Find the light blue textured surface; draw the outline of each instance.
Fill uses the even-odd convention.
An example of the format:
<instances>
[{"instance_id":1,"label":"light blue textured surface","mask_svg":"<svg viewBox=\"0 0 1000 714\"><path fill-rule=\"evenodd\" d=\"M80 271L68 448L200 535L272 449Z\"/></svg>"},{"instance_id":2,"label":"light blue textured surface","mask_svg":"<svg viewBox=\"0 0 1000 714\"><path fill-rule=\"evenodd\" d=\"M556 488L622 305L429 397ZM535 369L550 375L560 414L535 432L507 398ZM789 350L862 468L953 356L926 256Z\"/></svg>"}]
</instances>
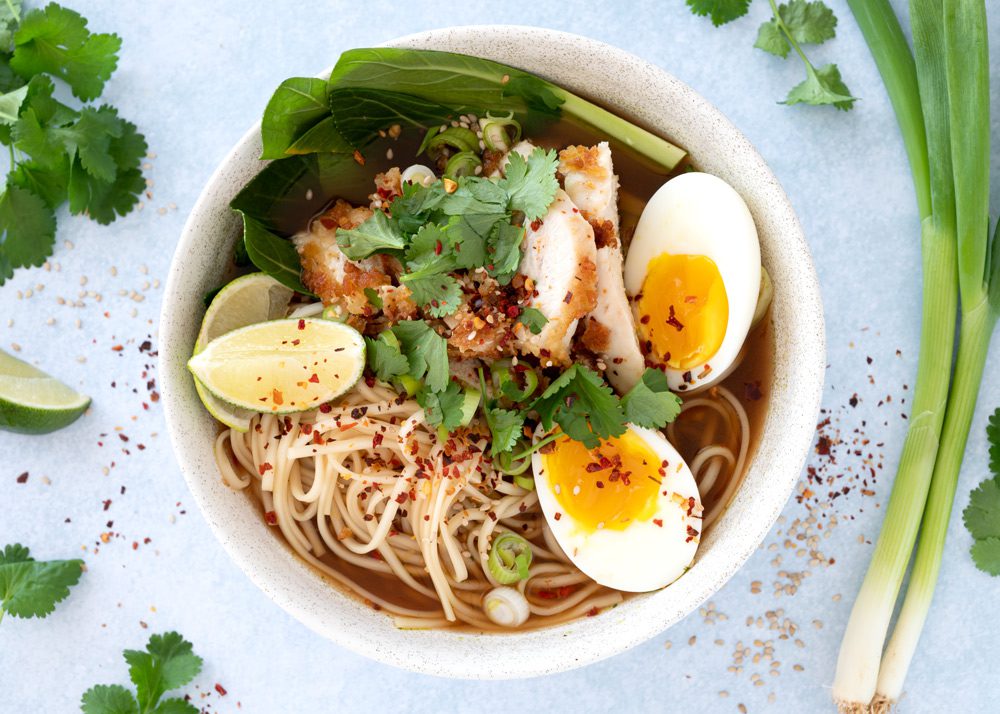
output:
<instances>
[{"instance_id":1,"label":"light blue textured surface","mask_svg":"<svg viewBox=\"0 0 1000 714\"><path fill-rule=\"evenodd\" d=\"M21 541L39 558L84 557L89 570L71 596L47 621L5 620L0 627L0 712L71 712L89 685L127 681L121 648L141 646L151 632L177 628L206 660L193 701L211 712L486 711L514 706L552 712L690 711L813 712L832 710L829 693L840 636L871 551L902 440L918 342L919 294L918 224L909 174L897 129L879 78L843 0L829 0L841 20L837 39L812 53L816 61L836 61L860 102L852 113L775 104L803 73L793 58L783 62L752 48L757 25L768 13L763 0L754 3L749 17L719 30L688 13L681 0L626 3L397 3L390 2L301 4L230 0L133 3L74 0L97 31L115 31L125 39L121 63L104 96L145 131L152 154L145 208L106 228L63 214L52 268L21 272L0 290L0 346L42 366L95 397L90 415L47 439L0 434L0 544ZM677 75L717 105L757 146L783 183L802 221L821 277L827 314L829 367L825 399L837 463L816 454L809 463L835 483L810 487L828 502L828 492L848 484L851 490L804 524L811 510L794 498L764 546L702 612L626 655L566 675L500 684L456 682L403 673L353 655L309 632L266 599L227 559L192 504L169 448L159 404L151 400L156 360L139 349L146 338L154 344L162 281L186 214L215 165L261 111L272 89L287 76L312 74L333 62L340 51L428 28L490 21L538 25L584 34L623 47ZM901 712L996 711L994 662L1000 657L999 583L974 569L967 554L969 538L955 512L932 615L911 671ZM985 417L1000 401L1000 354L987 369L955 508L964 508L970 488L986 475ZM1000 56L1000 7L990 2L992 49ZM848 480L871 467L878 473L873 484ZM738 671L733 656L737 648L750 649Z\"/></svg>"}]
</instances>

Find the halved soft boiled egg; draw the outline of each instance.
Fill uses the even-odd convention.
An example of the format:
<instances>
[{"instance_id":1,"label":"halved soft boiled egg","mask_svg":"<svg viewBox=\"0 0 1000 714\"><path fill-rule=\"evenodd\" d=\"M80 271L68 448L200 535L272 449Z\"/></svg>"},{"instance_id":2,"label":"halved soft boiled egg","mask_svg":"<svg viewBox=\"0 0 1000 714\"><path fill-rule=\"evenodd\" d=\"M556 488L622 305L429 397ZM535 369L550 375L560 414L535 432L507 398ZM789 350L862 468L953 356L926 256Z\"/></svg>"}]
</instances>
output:
<instances>
[{"instance_id":1,"label":"halved soft boiled egg","mask_svg":"<svg viewBox=\"0 0 1000 714\"><path fill-rule=\"evenodd\" d=\"M625 288L632 301L638 338L647 364L663 368L672 391L685 391L706 386L725 376L736 361L752 323L761 283L761 263L758 235L748 207L738 193L725 181L709 174L690 171L666 182L648 201L635 230L624 265Z\"/></svg>"},{"instance_id":2,"label":"halved soft boiled egg","mask_svg":"<svg viewBox=\"0 0 1000 714\"><path fill-rule=\"evenodd\" d=\"M644 592L664 587L682 575L692 562L700 539L702 505L694 477L676 450L659 432L630 425L624 434L603 441L597 449L589 450L582 443L563 436L532 455L532 467L540 505L553 536L570 560L585 574L602 585L623 591ZM539 427L536 440L546 435Z\"/></svg>"}]
</instances>

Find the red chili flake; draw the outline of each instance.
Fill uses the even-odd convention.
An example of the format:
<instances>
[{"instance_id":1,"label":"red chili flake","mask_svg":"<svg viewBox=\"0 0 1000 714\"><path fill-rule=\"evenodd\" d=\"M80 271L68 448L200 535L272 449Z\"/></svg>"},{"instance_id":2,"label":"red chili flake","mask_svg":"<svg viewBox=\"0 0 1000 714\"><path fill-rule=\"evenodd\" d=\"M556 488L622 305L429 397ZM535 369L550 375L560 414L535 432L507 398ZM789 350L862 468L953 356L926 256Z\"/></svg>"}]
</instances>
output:
<instances>
[{"instance_id":1,"label":"red chili flake","mask_svg":"<svg viewBox=\"0 0 1000 714\"><path fill-rule=\"evenodd\" d=\"M831 442L828 436L823 435L818 438L816 450L819 455L829 455L831 452Z\"/></svg>"},{"instance_id":2,"label":"red chili flake","mask_svg":"<svg viewBox=\"0 0 1000 714\"><path fill-rule=\"evenodd\" d=\"M434 251L435 255L441 255L443 248L442 242L438 239L435 244L435 248Z\"/></svg>"},{"instance_id":3,"label":"red chili flake","mask_svg":"<svg viewBox=\"0 0 1000 714\"><path fill-rule=\"evenodd\" d=\"M277 389L272 389L272 400L275 405L283 405L283 395L281 391Z\"/></svg>"},{"instance_id":4,"label":"red chili flake","mask_svg":"<svg viewBox=\"0 0 1000 714\"><path fill-rule=\"evenodd\" d=\"M373 437L373 449L381 445L385 436L381 433L376 433Z\"/></svg>"},{"instance_id":5,"label":"red chili flake","mask_svg":"<svg viewBox=\"0 0 1000 714\"><path fill-rule=\"evenodd\" d=\"M268 470L273 470L273 466L267 462L263 462L265 463L260 464L258 468L260 476L263 476Z\"/></svg>"},{"instance_id":6,"label":"red chili flake","mask_svg":"<svg viewBox=\"0 0 1000 714\"><path fill-rule=\"evenodd\" d=\"M596 488L601 489L605 488L604 487L604 483L599 480L595 482L595 484Z\"/></svg>"},{"instance_id":7,"label":"red chili flake","mask_svg":"<svg viewBox=\"0 0 1000 714\"><path fill-rule=\"evenodd\" d=\"M159 401L160 397L158 393L159 392L153 391L150 395L150 400L155 403Z\"/></svg>"},{"instance_id":8,"label":"red chili flake","mask_svg":"<svg viewBox=\"0 0 1000 714\"><path fill-rule=\"evenodd\" d=\"M653 523L657 526L661 528L663 527L663 520L661 519L653 519Z\"/></svg>"},{"instance_id":9,"label":"red chili flake","mask_svg":"<svg viewBox=\"0 0 1000 714\"><path fill-rule=\"evenodd\" d=\"M346 424L340 424L338 429L342 432L347 431L353 428L358 425L358 422L353 422Z\"/></svg>"},{"instance_id":10,"label":"red chili flake","mask_svg":"<svg viewBox=\"0 0 1000 714\"><path fill-rule=\"evenodd\" d=\"M123 345L118 344L111 347L112 351L119 352L123 351Z\"/></svg>"},{"instance_id":11,"label":"red chili flake","mask_svg":"<svg viewBox=\"0 0 1000 714\"><path fill-rule=\"evenodd\" d=\"M363 156L360 151L356 149L353 153L353 158L355 162L362 166L366 165L365 164L365 160Z\"/></svg>"},{"instance_id":12,"label":"red chili flake","mask_svg":"<svg viewBox=\"0 0 1000 714\"><path fill-rule=\"evenodd\" d=\"M670 304L669 309L669 316L667 322L665 323L669 325L680 331L684 330L684 326L677 318L675 312L674 306Z\"/></svg>"},{"instance_id":13,"label":"red chili flake","mask_svg":"<svg viewBox=\"0 0 1000 714\"><path fill-rule=\"evenodd\" d=\"M332 218L326 217L321 217L319 220L321 224L324 228L328 230L332 230L338 227L338 224Z\"/></svg>"},{"instance_id":14,"label":"red chili flake","mask_svg":"<svg viewBox=\"0 0 1000 714\"><path fill-rule=\"evenodd\" d=\"M586 614L587 617L592 617L596 616L601 613L600 612L599 608L595 606L588 610Z\"/></svg>"},{"instance_id":15,"label":"red chili flake","mask_svg":"<svg viewBox=\"0 0 1000 714\"><path fill-rule=\"evenodd\" d=\"M278 521L277 520L277 514L273 511L268 511L264 513L265 522L269 525L276 525Z\"/></svg>"},{"instance_id":16,"label":"red chili flake","mask_svg":"<svg viewBox=\"0 0 1000 714\"><path fill-rule=\"evenodd\" d=\"M29 472L24 472L18 476L17 475L16 482L19 484L23 484L27 482L29 476Z\"/></svg>"},{"instance_id":17,"label":"red chili flake","mask_svg":"<svg viewBox=\"0 0 1000 714\"><path fill-rule=\"evenodd\" d=\"M351 412L351 417L355 419L360 419L365 416L369 408L365 406L355 407Z\"/></svg>"},{"instance_id":18,"label":"red chili flake","mask_svg":"<svg viewBox=\"0 0 1000 714\"><path fill-rule=\"evenodd\" d=\"M566 304L570 304L572 300L573 296L573 295L572 291L568 291L564 297L563 302Z\"/></svg>"},{"instance_id":19,"label":"red chili flake","mask_svg":"<svg viewBox=\"0 0 1000 714\"><path fill-rule=\"evenodd\" d=\"M854 393L850 399L848 403L852 408L856 408L859 402L859 399L857 393Z\"/></svg>"},{"instance_id":20,"label":"red chili flake","mask_svg":"<svg viewBox=\"0 0 1000 714\"><path fill-rule=\"evenodd\" d=\"M749 382L744 384L744 393L747 401L757 401L761 399L763 395L761 390L759 381Z\"/></svg>"},{"instance_id":21,"label":"red chili flake","mask_svg":"<svg viewBox=\"0 0 1000 714\"><path fill-rule=\"evenodd\" d=\"M324 414L332 412L332 406L328 403L324 403L319 406L319 411Z\"/></svg>"},{"instance_id":22,"label":"red chili flake","mask_svg":"<svg viewBox=\"0 0 1000 714\"><path fill-rule=\"evenodd\" d=\"M314 372L308 380L310 383L314 383L318 384L320 380L319 379L317 374L315 373Z\"/></svg>"},{"instance_id":23,"label":"red chili flake","mask_svg":"<svg viewBox=\"0 0 1000 714\"><path fill-rule=\"evenodd\" d=\"M647 314L648 315L643 315L640 319L640 323L643 324L647 324L651 321L651 316Z\"/></svg>"},{"instance_id":24,"label":"red chili flake","mask_svg":"<svg viewBox=\"0 0 1000 714\"><path fill-rule=\"evenodd\" d=\"M561 513L557 512L554 515L554 519L557 521L561 519Z\"/></svg>"},{"instance_id":25,"label":"red chili flake","mask_svg":"<svg viewBox=\"0 0 1000 714\"><path fill-rule=\"evenodd\" d=\"M298 323L297 324L297 328L300 330L304 330L306 326L306 324L304 319L299 319Z\"/></svg>"},{"instance_id":26,"label":"red chili flake","mask_svg":"<svg viewBox=\"0 0 1000 714\"><path fill-rule=\"evenodd\" d=\"M530 226L531 230L536 231L543 225L543 221L539 219L536 219L531 222Z\"/></svg>"},{"instance_id":27,"label":"red chili flake","mask_svg":"<svg viewBox=\"0 0 1000 714\"><path fill-rule=\"evenodd\" d=\"M603 467L598 463L590 462L584 469L589 473L594 473L603 470Z\"/></svg>"},{"instance_id":28,"label":"red chili flake","mask_svg":"<svg viewBox=\"0 0 1000 714\"><path fill-rule=\"evenodd\" d=\"M217 683L214 686L215 690L217 691L220 696L225 696L227 695L227 691L221 684Z\"/></svg>"}]
</instances>

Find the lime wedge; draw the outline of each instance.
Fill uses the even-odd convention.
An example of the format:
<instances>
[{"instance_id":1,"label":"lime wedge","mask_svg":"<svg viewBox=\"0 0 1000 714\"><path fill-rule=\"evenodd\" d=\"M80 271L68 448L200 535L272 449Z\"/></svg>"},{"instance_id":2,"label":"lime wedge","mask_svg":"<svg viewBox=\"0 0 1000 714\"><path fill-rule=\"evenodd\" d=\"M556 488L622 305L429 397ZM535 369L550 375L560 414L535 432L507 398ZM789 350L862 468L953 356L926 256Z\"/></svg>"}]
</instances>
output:
<instances>
[{"instance_id":1,"label":"lime wedge","mask_svg":"<svg viewBox=\"0 0 1000 714\"><path fill-rule=\"evenodd\" d=\"M0 350L0 429L29 434L41 434L55 431L68 425L80 417L90 404L90 399L36 368Z\"/></svg>"},{"instance_id":2,"label":"lime wedge","mask_svg":"<svg viewBox=\"0 0 1000 714\"><path fill-rule=\"evenodd\" d=\"M205 314L194 349L194 354L198 354L214 339L226 333L249 325L284 317L289 303L294 295L293 291L264 273L253 273L236 279L222 288L212 301ZM249 429L250 420L255 412L235 407L219 399L209 391L195 378L196 390L204 406L214 418L236 431L245 432Z\"/></svg>"},{"instance_id":3,"label":"lime wedge","mask_svg":"<svg viewBox=\"0 0 1000 714\"><path fill-rule=\"evenodd\" d=\"M276 320L247 326L228 333L212 341L188 362L189 369L214 396L232 405L255 412L288 413L308 410L338 397L354 385L361 376L365 363L365 345L362 336L354 329L344 324L322 319L305 318Z\"/></svg>"}]
</instances>

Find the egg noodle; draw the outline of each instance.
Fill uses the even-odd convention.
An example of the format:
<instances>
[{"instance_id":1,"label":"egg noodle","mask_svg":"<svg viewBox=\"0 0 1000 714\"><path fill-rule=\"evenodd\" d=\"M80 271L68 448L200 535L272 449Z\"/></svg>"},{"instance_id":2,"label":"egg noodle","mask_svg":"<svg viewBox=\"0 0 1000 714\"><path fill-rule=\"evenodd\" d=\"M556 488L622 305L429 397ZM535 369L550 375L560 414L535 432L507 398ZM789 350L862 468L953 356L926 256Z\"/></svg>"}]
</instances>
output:
<instances>
[{"instance_id":1,"label":"egg noodle","mask_svg":"<svg viewBox=\"0 0 1000 714\"><path fill-rule=\"evenodd\" d=\"M481 605L483 595L498 585L487 565L491 540L508 530L532 542L533 557L529 577L516 585L530 605L529 626L555 625L622 603L623 594L593 582L571 563L556 543L544 519L536 494L507 481L490 464L488 434L471 430L442 439L426 421L420 405L377 383L371 386L363 380L339 400L337 407L286 415L256 414L246 434L231 429L220 432L215 444L215 459L226 484L235 490L250 488L258 497L268 523L278 528L284 539L302 559L373 606L387 611L402 628L433 628L462 623L483 631L503 630L484 615ZM706 527L718 516L737 487L749 444L749 427L744 409L728 390L717 386L710 395L688 398L684 410L707 409L717 413L740 438L736 452L725 444L709 444L701 448L691 465L704 498L715 489L704 522ZM346 563L400 584L438 606L408 607L382 597L337 567L336 563ZM710 441L719 425L708 423L704 436Z\"/></svg>"}]
</instances>

